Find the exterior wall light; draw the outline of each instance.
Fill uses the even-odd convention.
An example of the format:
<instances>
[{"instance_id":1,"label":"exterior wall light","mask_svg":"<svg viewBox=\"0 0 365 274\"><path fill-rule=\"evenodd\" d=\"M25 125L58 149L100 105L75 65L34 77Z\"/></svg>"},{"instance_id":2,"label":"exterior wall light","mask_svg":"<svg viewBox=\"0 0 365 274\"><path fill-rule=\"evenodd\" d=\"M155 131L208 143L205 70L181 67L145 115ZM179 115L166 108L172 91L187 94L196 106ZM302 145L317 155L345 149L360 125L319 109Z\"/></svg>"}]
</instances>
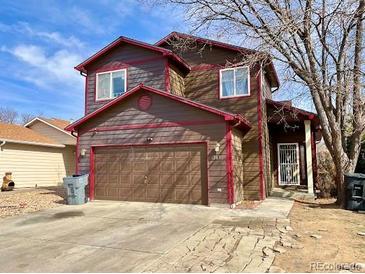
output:
<instances>
[{"instance_id":1,"label":"exterior wall light","mask_svg":"<svg viewBox=\"0 0 365 274\"><path fill-rule=\"evenodd\" d=\"M81 149L80 154L83 158L86 154L86 149Z\"/></svg>"},{"instance_id":2,"label":"exterior wall light","mask_svg":"<svg viewBox=\"0 0 365 274\"><path fill-rule=\"evenodd\" d=\"M220 149L220 144L217 142L214 149L215 153L219 153Z\"/></svg>"}]
</instances>

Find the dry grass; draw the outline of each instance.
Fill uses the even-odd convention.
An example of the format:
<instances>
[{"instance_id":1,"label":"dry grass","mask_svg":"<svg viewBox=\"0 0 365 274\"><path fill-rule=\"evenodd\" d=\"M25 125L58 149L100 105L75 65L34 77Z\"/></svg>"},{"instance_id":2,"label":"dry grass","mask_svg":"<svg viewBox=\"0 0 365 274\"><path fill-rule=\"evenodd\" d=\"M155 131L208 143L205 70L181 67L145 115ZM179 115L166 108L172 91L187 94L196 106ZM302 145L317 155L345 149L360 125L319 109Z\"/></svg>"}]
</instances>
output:
<instances>
[{"instance_id":1,"label":"dry grass","mask_svg":"<svg viewBox=\"0 0 365 274\"><path fill-rule=\"evenodd\" d=\"M38 189L18 189L13 191L5 192L0 192L0 218L22 214L41 210L43 209L55 207L65 203L64 196L64 192L62 188L42 188Z\"/></svg>"},{"instance_id":2,"label":"dry grass","mask_svg":"<svg viewBox=\"0 0 365 274\"><path fill-rule=\"evenodd\" d=\"M365 232L365 214L356 213L338 208L333 199L320 199L316 204L309 204L296 202L290 214L291 226L295 230L289 233L293 235L299 234L298 242L305 248L299 249L293 249L289 250L285 253L277 255L274 264L288 272L338 272L340 269L335 270L311 269L311 264L316 262L321 263L337 264L348 263L365 263L365 237L357 234L359 232ZM321 239L315 239L309 236L315 234L320 235Z\"/></svg>"}]
</instances>

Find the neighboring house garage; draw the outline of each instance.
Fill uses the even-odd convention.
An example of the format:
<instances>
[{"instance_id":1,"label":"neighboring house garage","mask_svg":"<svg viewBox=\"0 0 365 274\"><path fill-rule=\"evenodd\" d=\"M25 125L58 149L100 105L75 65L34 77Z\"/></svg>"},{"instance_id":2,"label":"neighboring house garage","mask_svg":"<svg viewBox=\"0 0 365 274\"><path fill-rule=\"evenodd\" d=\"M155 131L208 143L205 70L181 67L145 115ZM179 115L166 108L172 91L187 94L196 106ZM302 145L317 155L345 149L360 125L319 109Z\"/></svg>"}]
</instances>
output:
<instances>
[{"instance_id":1,"label":"neighboring house garage","mask_svg":"<svg viewBox=\"0 0 365 274\"><path fill-rule=\"evenodd\" d=\"M75 148L76 138L66 132L63 132L62 126L68 124L67 121L56 119L47 119L56 125L45 123L46 119L37 118L25 126L6 124L0 124L0 143L1 147L0 154L0 174L2 177L5 172L12 172L14 182L16 187L56 186L62 184L62 179L67 175L72 175L75 171ZM39 130L44 128L45 131Z\"/></svg>"},{"instance_id":2,"label":"neighboring house garage","mask_svg":"<svg viewBox=\"0 0 365 274\"><path fill-rule=\"evenodd\" d=\"M233 203L235 198L233 188L235 183L232 167L232 126L241 132L246 132L250 127L248 123L242 116L236 115L203 105L175 95L144 86L138 86L125 94L111 101L101 108L87 115L65 129L78 132L79 139L78 146L79 155L78 164L80 173L90 173L90 199L97 199L158 202L186 203L193 204Z\"/></svg>"}]
</instances>

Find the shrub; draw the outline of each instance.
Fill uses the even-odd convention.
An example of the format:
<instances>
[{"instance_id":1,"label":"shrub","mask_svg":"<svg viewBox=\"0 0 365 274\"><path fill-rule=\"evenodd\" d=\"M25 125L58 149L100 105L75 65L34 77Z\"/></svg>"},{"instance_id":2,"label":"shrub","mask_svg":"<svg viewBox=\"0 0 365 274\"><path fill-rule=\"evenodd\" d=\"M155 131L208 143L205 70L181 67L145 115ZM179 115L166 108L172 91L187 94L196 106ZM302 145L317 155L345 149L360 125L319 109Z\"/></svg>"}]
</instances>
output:
<instances>
[{"instance_id":1,"label":"shrub","mask_svg":"<svg viewBox=\"0 0 365 274\"><path fill-rule=\"evenodd\" d=\"M337 193L337 189L335 181L335 167L332 159L328 151L327 150L323 150L319 152L318 151L317 159L318 173L316 189L320 191L319 193L319 197L324 198L336 197Z\"/></svg>"}]
</instances>

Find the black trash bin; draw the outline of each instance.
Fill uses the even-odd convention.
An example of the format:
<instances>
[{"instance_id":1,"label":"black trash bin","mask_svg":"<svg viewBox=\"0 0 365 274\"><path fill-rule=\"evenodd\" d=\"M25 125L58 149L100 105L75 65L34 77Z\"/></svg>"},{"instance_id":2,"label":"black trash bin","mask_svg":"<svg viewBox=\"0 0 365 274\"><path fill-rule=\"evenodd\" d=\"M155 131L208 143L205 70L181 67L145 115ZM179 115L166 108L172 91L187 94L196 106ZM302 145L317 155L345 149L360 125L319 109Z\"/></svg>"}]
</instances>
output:
<instances>
[{"instance_id":1,"label":"black trash bin","mask_svg":"<svg viewBox=\"0 0 365 274\"><path fill-rule=\"evenodd\" d=\"M358 210L365 210L365 174L359 173L348 173L350 174L345 174L345 178L346 196L346 209L351 210L357 211Z\"/></svg>"}]
</instances>

